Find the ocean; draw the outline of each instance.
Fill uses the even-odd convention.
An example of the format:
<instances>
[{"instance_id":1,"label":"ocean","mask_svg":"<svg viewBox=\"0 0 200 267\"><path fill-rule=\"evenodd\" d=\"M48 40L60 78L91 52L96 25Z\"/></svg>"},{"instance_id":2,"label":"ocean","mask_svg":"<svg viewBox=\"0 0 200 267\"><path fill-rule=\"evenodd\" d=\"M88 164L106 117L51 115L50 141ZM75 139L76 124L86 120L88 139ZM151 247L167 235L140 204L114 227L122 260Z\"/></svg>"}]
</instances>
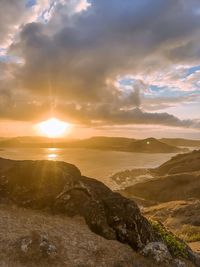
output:
<instances>
[{"instance_id":1,"label":"ocean","mask_svg":"<svg viewBox=\"0 0 200 267\"><path fill-rule=\"evenodd\" d=\"M140 168L149 168L156 167L168 160L176 154L160 154L140 153L136 153L113 151L106 151L87 149L81 149L55 148L4 148L0 153L0 157L11 159L24 160L53 160L64 161L76 165L80 170L83 175L90 177L95 178L103 182L112 188L112 181L108 178L117 172L129 169Z\"/></svg>"}]
</instances>

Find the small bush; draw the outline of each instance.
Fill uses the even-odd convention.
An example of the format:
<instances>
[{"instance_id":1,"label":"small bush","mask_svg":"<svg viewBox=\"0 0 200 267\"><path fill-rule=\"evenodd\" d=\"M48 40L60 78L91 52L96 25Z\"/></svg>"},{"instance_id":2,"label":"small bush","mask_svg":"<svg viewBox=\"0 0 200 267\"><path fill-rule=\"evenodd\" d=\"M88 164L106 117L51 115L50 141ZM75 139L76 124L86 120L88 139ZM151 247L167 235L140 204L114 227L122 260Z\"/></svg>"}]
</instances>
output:
<instances>
[{"instance_id":1,"label":"small bush","mask_svg":"<svg viewBox=\"0 0 200 267\"><path fill-rule=\"evenodd\" d=\"M167 246L171 254L176 257L179 256L183 257L184 258L188 258L187 247L187 246L184 242L180 240L170 232L166 230L162 224L156 221L151 221L152 226L155 231L159 236L162 240Z\"/></svg>"}]
</instances>

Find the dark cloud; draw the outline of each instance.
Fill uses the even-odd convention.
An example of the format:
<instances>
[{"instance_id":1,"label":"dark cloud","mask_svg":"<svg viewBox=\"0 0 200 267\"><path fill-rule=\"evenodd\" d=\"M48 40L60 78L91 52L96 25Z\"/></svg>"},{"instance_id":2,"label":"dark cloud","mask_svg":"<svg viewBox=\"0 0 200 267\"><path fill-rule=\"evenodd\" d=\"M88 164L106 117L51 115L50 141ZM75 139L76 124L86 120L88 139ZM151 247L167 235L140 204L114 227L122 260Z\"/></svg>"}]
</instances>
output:
<instances>
[{"instance_id":1,"label":"dark cloud","mask_svg":"<svg viewBox=\"0 0 200 267\"><path fill-rule=\"evenodd\" d=\"M111 125L144 124L144 125L153 124L170 126L179 127L185 127L200 128L200 122L188 119L189 120L181 120L174 116L167 113L152 113L143 111L139 108L135 108L130 110L122 110L116 109L110 106L101 105L93 109L90 107L82 108L78 111L73 111L72 116L76 115L80 119L88 123L92 121L94 125ZM68 109L69 115L70 113Z\"/></svg>"},{"instance_id":2,"label":"dark cloud","mask_svg":"<svg viewBox=\"0 0 200 267\"><path fill-rule=\"evenodd\" d=\"M191 0L189 5L186 1L160 1L145 0L141 1L120 0L102 1L91 1L91 6L87 12L73 16L71 24L66 13L59 12L61 8L57 7L51 20L47 25L36 23L29 24L25 26L21 34L21 40L16 47L20 51L26 62L25 66L21 69L20 76L23 86L34 91L43 91L48 90L50 79L55 93L61 93L65 94L71 98L81 98L86 99L104 97L104 90L108 94L111 88L107 88L106 79L110 78L114 79L117 75L128 72L134 72L135 69L145 67L143 63L144 59L155 52L160 56L171 54L175 51L180 39L183 43L183 48L193 33L199 29L200 23L199 16L194 14L194 8L198 3ZM60 15L62 24L55 33L52 29L54 23ZM187 53L183 53L182 58L187 57L190 49L188 48ZM175 47L172 51L173 44ZM169 47L166 46L170 42Z\"/></svg>"}]
</instances>

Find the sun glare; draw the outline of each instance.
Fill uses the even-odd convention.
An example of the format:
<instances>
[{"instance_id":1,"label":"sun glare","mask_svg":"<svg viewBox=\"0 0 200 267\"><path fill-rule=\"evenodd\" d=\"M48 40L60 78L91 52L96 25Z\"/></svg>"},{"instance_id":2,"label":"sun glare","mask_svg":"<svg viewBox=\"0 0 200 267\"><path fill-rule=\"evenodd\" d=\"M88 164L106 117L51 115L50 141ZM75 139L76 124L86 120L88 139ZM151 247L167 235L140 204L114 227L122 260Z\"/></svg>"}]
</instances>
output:
<instances>
[{"instance_id":1,"label":"sun glare","mask_svg":"<svg viewBox=\"0 0 200 267\"><path fill-rule=\"evenodd\" d=\"M71 128L71 124L70 124L66 122L61 121L55 118L51 118L51 119L44 121L36 125L36 128L40 134L51 138L54 138L63 136L68 133Z\"/></svg>"}]
</instances>

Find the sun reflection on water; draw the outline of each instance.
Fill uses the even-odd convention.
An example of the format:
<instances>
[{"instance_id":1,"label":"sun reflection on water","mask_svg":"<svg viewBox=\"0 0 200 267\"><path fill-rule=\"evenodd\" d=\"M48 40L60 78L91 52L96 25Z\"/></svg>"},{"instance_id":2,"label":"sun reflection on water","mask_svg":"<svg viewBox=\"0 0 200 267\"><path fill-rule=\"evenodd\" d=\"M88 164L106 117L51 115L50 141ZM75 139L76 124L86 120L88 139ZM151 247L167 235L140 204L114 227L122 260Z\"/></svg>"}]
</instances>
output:
<instances>
[{"instance_id":1,"label":"sun reflection on water","mask_svg":"<svg viewBox=\"0 0 200 267\"><path fill-rule=\"evenodd\" d=\"M48 151L57 151L57 148L48 148Z\"/></svg>"},{"instance_id":2,"label":"sun reflection on water","mask_svg":"<svg viewBox=\"0 0 200 267\"><path fill-rule=\"evenodd\" d=\"M52 159L52 160L58 157L57 156L56 154L49 154L48 157L48 159Z\"/></svg>"},{"instance_id":3,"label":"sun reflection on water","mask_svg":"<svg viewBox=\"0 0 200 267\"><path fill-rule=\"evenodd\" d=\"M47 156L49 160L55 160L57 157L58 156L56 152L58 150L55 148L48 148L48 155Z\"/></svg>"}]
</instances>

